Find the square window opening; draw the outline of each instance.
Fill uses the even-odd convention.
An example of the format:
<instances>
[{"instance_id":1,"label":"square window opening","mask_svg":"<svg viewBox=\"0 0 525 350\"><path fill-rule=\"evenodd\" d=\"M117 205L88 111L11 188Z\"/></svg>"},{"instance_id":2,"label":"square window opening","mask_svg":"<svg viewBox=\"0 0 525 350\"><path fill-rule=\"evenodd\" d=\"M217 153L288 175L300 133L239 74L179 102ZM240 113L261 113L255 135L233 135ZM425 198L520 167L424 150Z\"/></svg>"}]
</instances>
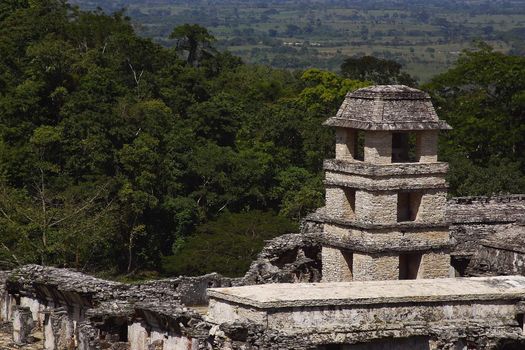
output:
<instances>
[{"instance_id":1,"label":"square window opening","mask_svg":"<svg viewBox=\"0 0 525 350\"><path fill-rule=\"evenodd\" d=\"M397 200L397 222L416 221L418 215L419 209L421 202L422 194L417 192L399 192Z\"/></svg>"},{"instance_id":2,"label":"square window opening","mask_svg":"<svg viewBox=\"0 0 525 350\"><path fill-rule=\"evenodd\" d=\"M355 218L355 211L356 195L356 191L353 189L345 188L344 191L345 196L346 200L345 207L345 217L351 219Z\"/></svg>"},{"instance_id":3,"label":"square window opening","mask_svg":"<svg viewBox=\"0 0 525 350\"><path fill-rule=\"evenodd\" d=\"M364 158L365 132L361 130L356 130L355 134L354 151L353 155L355 160L364 161Z\"/></svg>"},{"instance_id":4,"label":"square window opening","mask_svg":"<svg viewBox=\"0 0 525 350\"><path fill-rule=\"evenodd\" d=\"M392 133L392 163L419 162L418 155L419 153L417 149L417 138L416 133L412 132L404 132L400 133Z\"/></svg>"},{"instance_id":5,"label":"square window opening","mask_svg":"<svg viewBox=\"0 0 525 350\"><path fill-rule=\"evenodd\" d=\"M422 253L411 253L407 254L401 254L399 257L399 279L404 280L417 279L422 257Z\"/></svg>"},{"instance_id":6,"label":"square window opening","mask_svg":"<svg viewBox=\"0 0 525 350\"><path fill-rule=\"evenodd\" d=\"M451 265L454 269L455 278L456 277L465 277L466 275L466 271L470 262L470 258L460 257L451 257Z\"/></svg>"},{"instance_id":7,"label":"square window opening","mask_svg":"<svg viewBox=\"0 0 525 350\"><path fill-rule=\"evenodd\" d=\"M349 281L353 280L353 253L348 251L341 251L341 252L346 263L347 273L346 280Z\"/></svg>"}]
</instances>

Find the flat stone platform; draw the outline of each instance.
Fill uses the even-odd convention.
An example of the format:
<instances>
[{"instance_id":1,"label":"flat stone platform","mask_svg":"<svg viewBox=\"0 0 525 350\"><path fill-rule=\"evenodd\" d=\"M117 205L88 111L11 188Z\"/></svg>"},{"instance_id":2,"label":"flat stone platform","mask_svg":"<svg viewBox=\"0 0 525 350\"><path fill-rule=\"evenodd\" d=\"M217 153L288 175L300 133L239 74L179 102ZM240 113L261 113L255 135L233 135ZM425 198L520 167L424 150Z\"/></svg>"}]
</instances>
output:
<instances>
[{"instance_id":1,"label":"flat stone platform","mask_svg":"<svg viewBox=\"0 0 525 350\"><path fill-rule=\"evenodd\" d=\"M399 338L416 336L431 337L441 333L445 335L452 330L459 334L472 329L488 335L504 333L517 339L525 336L521 324L525 310L525 276L499 276L492 277L375 281L362 281L335 283L289 284L270 284L227 288L209 289L208 294L210 301L207 319L214 324L231 323L236 321L256 323L265 328L302 336L317 344L325 344L337 338L337 343L354 343L364 339Z\"/></svg>"},{"instance_id":2,"label":"flat stone platform","mask_svg":"<svg viewBox=\"0 0 525 350\"><path fill-rule=\"evenodd\" d=\"M451 278L420 280L363 281L331 283L287 284L271 284L226 288L208 289L208 297L218 300L223 300L251 306L262 309L309 306L331 306L360 305L384 303L400 303L487 300L504 300L525 297L525 276L499 276L497 277L462 278Z\"/></svg>"}]
</instances>

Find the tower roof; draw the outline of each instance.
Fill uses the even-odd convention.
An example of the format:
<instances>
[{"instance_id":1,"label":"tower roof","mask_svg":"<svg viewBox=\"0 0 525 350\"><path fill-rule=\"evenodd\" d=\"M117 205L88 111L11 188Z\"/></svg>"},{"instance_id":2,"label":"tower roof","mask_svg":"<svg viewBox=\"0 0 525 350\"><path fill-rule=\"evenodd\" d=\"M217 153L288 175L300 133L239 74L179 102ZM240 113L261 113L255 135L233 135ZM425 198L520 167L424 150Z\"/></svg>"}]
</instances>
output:
<instances>
[{"instance_id":1,"label":"tower roof","mask_svg":"<svg viewBox=\"0 0 525 350\"><path fill-rule=\"evenodd\" d=\"M336 115L325 121L324 125L367 130L440 130L452 128L445 121L439 120L431 101L430 96L425 92L403 85L377 85L360 89L346 95L345 99Z\"/></svg>"}]
</instances>

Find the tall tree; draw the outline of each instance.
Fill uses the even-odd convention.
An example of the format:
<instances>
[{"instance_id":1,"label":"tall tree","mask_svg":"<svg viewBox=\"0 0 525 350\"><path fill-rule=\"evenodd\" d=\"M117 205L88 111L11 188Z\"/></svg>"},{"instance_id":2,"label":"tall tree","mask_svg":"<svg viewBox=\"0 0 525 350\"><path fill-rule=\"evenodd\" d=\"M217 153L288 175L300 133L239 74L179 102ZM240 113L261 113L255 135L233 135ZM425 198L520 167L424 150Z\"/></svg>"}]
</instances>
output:
<instances>
[{"instance_id":1,"label":"tall tree","mask_svg":"<svg viewBox=\"0 0 525 350\"><path fill-rule=\"evenodd\" d=\"M341 64L341 74L345 77L356 80L365 81L369 81L376 84L403 84L411 86L415 86L417 81L407 73L402 71L402 65L394 61L386 59L382 59L371 56L363 56L358 58L348 58Z\"/></svg>"},{"instance_id":2,"label":"tall tree","mask_svg":"<svg viewBox=\"0 0 525 350\"><path fill-rule=\"evenodd\" d=\"M177 39L176 49L180 50L184 50L188 52L187 57L187 63L191 65L197 65L202 57L211 55L214 51L210 44L215 41L215 37L205 28L196 24L185 24L175 28L170 35L170 39Z\"/></svg>"},{"instance_id":3,"label":"tall tree","mask_svg":"<svg viewBox=\"0 0 525 350\"><path fill-rule=\"evenodd\" d=\"M525 120L525 57L511 56L493 51L488 45L482 44L476 50L464 52L454 67L447 72L436 77L425 87L432 95L441 117L447 120L454 129L443 136L441 147L441 153L444 159L451 162L451 177L452 193L458 195L504 193L523 193L525 189Z\"/></svg>"}]
</instances>

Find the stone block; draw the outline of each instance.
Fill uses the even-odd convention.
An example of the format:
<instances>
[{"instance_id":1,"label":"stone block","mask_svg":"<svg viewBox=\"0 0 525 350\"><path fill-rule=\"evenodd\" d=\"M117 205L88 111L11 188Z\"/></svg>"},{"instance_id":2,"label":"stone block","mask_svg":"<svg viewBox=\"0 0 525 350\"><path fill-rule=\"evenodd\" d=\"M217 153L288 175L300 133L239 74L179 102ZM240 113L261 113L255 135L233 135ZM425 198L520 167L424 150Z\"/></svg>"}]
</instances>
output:
<instances>
[{"instance_id":1,"label":"stone block","mask_svg":"<svg viewBox=\"0 0 525 350\"><path fill-rule=\"evenodd\" d=\"M368 163L381 164L390 164L392 161L392 133L385 131L366 131L365 136L364 161Z\"/></svg>"},{"instance_id":2,"label":"stone block","mask_svg":"<svg viewBox=\"0 0 525 350\"><path fill-rule=\"evenodd\" d=\"M355 145L357 134L356 130L344 128L336 128L336 159L347 160L355 160Z\"/></svg>"},{"instance_id":3,"label":"stone block","mask_svg":"<svg viewBox=\"0 0 525 350\"><path fill-rule=\"evenodd\" d=\"M442 252L427 252L422 255L421 262L417 278L425 279L438 278L444 278L449 277L451 272L450 255L446 253Z\"/></svg>"},{"instance_id":4,"label":"stone block","mask_svg":"<svg viewBox=\"0 0 525 350\"><path fill-rule=\"evenodd\" d=\"M353 255L353 276L354 280L359 281L388 280L397 280L399 277L399 255L386 255L366 254L354 252Z\"/></svg>"},{"instance_id":5,"label":"stone block","mask_svg":"<svg viewBox=\"0 0 525 350\"><path fill-rule=\"evenodd\" d=\"M3 292L0 296L0 321L4 321L7 322L11 320L12 312L12 308L13 304L12 297L7 291L1 291Z\"/></svg>"},{"instance_id":6,"label":"stone block","mask_svg":"<svg viewBox=\"0 0 525 350\"><path fill-rule=\"evenodd\" d=\"M339 217L347 219L351 219L355 218L355 205L356 199L354 190L346 188L333 186L328 186L326 189L326 205L325 209L327 214L335 217Z\"/></svg>"},{"instance_id":7,"label":"stone block","mask_svg":"<svg viewBox=\"0 0 525 350\"><path fill-rule=\"evenodd\" d=\"M423 131L418 131L416 134L416 157L419 162L426 163L433 163L438 161L438 130L425 130Z\"/></svg>"},{"instance_id":8,"label":"stone block","mask_svg":"<svg viewBox=\"0 0 525 350\"><path fill-rule=\"evenodd\" d=\"M20 345L26 344L33 329L34 324L31 312L30 307L16 306L13 309L12 321L13 333L13 340L15 344Z\"/></svg>"},{"instance_id":9,"label":"stone block","mask_svg":"<svg viewBox=\"0 0 525 350\"><path fill-rule=\"evenodd\" d=\"M352 269L353 260L351 252L345 251L339 249L327 247L322 247L322 282L347 282L353 280Z\"/></svg>"},{"instance_id":10,"label":"stone block","mask_svg":"<svg viewBox=\"0 0 525 350\"><path fill-rule=\"evenodd\" d=\"M75 331L75 327L74 323L70 318L67 311L61 308L52 309L46 310L46 316L44 320L44 350L55 350L74 349L77 345Z\"/></svg>"},{"instance_id":11,"label":"stone block","mask_svg":"<svg viewBox=\"0 0 525 350\"><path fill-rule=\"evenodd\" d=\"M43 312L43 307L37 299L26 297L21 297L20 300L20 305L26 307L30 309L32 314L33 320L39 328L43 325L43 317L42 310Z\"/></svg>"},{"instance_id":12,"label":"stone block","mask_svg":"<svg viewBox=\"0 0 525 350\"><path fill-rule=\"evenodd\" d=\"M139 321L135 321L135 322L128 326L128 341L130 344L130 350L148 350L149 338L148 332L143 323Z\"/></svg>"},{"instance_id":13,"label":"stone block","mask_svg":"<svg viewBox=\"0 0 525 350\"><path fill-rule=\"evenodd\" d=\"M355 195L356 196L355 205L355 216L357 221L368 223L380 224L397 223L397 213L396 209L397 201L397 193L390 191L383 191L373 192L358 190Z\"/></svg>"},{"instance_id":14,"label":"stone block","mask_svg":"<svg viewBox=\"0 0 525 350\"><path fill-rule=\"evenodd\" d=\"M433 222L433 223L445 221L445 216L447 201L446 194L446 190L428 190L421 193L421 199L418 211L417 220L425 222Z\"/></svg>"}]
</instances>

